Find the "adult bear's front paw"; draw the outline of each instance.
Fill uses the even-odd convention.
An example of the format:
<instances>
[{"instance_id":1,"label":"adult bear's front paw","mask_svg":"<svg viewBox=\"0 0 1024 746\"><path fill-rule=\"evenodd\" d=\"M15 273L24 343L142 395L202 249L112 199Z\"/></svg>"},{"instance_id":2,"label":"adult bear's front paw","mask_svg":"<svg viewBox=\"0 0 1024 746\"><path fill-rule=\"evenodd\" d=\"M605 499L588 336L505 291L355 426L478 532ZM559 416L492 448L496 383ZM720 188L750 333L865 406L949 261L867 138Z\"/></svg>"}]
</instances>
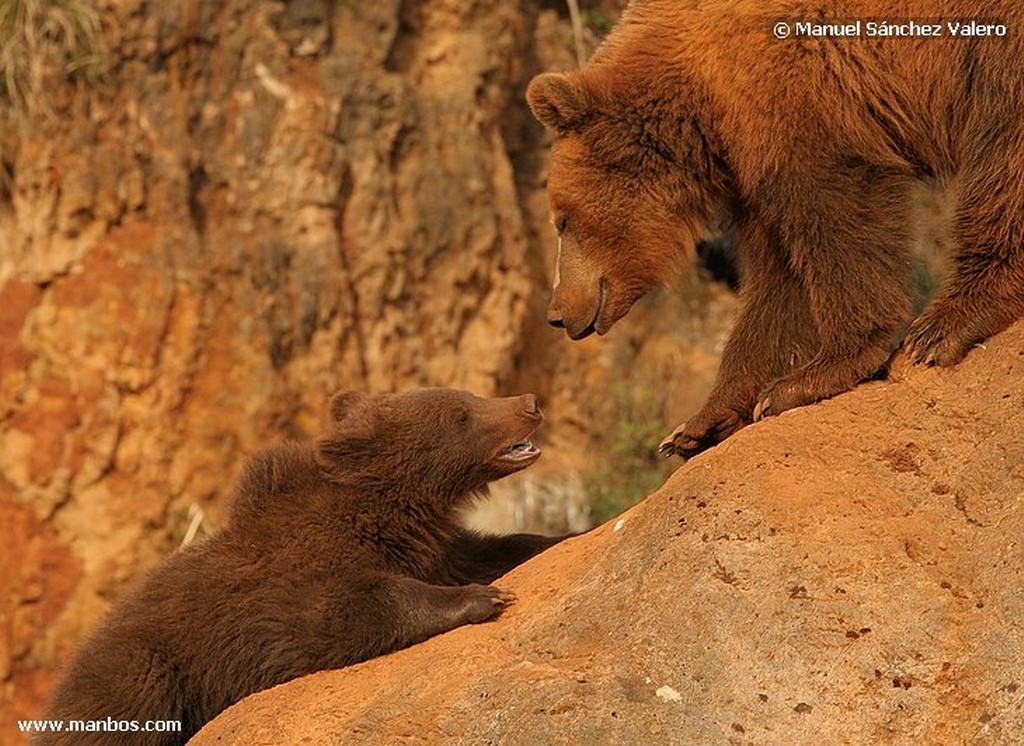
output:
<instances>
[{"instance_id":1,"label":"adult bear's front paw","mask_svg":"<svg viewBox=\"0 0 1024 746\"><path fill-rule=\"evenodd\" d=\"M753 412L753 421L757 422L766 417L777 415L794 408L817 402L824 397L819 395L814 391L806 373L801 370L796 373L777 379L767 386L759 397Z\"/></svg>"},{"instance_id":2,"label":"adult bear's front paw","mask_svg":"<svg viewBox=\"0 0 1024 746\"><path fill-rule=\"evenodd\" d=\"M757 422L766 417L778 415L788 410L819 402L850 390L863 381L883 373L889 352L886 347L879 345L872 348L865 348L859 359L850 359L843 357L818 359L787 375L777 379L764 388L758 398L753 414L753 420Z\"/></svg>"},{"instance_id":3,"label":"adult bear's front paw","mask_svg":"<svg viewBox=\"0 0 1024 746\"><path fill-rule=\"evenodd\" d=\"M937 305L928 310L912 323L903 343L908 356L913 363L949 367L959 363L972 348L988 336L985 330L975 328L975 320L968 321L959 314L947 312L945 306Z\"/></svg>"},{"instance_id":4,"label":"adult bear's front paw","mask_svg":"<svg viewBox=\"0 0 1024 746\"><path fill-rule=\"evenodd\" d=\"M678 427L660 443L659 452L665 456L675 455L688 459L719 443L751 422L749 412L739 412L736 408L727 406L716 406L709 403L696 415Z\"/></svg>"}]
</instances>

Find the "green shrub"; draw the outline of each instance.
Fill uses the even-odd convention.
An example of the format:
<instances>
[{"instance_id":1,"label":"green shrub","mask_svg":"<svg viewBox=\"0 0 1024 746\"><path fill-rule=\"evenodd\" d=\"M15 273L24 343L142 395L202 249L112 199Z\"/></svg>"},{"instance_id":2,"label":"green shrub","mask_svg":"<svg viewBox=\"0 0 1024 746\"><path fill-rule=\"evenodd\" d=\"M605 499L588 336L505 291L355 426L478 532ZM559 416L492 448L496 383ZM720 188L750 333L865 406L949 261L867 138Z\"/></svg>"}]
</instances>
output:
<instances>
[{"instance_id":1,"label":"green shrub","mask_svg":"<svg viewBox=\"0 0 1024 746\"><path fill-rule=\"evenodd\" d=\"M665 430L663 403L652 385L635 386L624 381L613 385L611 393L614 404L614 418L605 442L601 443L607 454L604 466L593 472L585 482L593 519L598 523L606 521L641 500L661 485L674 466L658 454L658 446Z\"/></svg>"}]
</instances>

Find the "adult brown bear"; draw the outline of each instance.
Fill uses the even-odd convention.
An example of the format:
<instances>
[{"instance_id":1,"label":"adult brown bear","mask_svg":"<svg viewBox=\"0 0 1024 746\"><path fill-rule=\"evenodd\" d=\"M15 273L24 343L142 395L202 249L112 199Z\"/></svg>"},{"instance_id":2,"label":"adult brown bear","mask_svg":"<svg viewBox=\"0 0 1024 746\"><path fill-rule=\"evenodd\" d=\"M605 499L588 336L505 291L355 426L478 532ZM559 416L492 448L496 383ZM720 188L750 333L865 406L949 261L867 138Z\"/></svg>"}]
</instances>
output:
<instances>
[{"instance_id":1,"label":"adult brown bear","mask_svg":"<svg viewBox=\"0 0 1024 746\"><path fill-rule=\"evenodd\" d=\"M552 218L561 246L548 320L576 339L606 332L649 288L667 279L699 238L722 228L732 229L742 272L742 310L726 346L716 384L703 409L663 441L662 451L689 457L719 442L753 420L843 392L882 369L910 319L909 266L916 225L913 194L923 186L945 192L954 205L950 235L955 249L948 276L929 306L910 326L903 343L913 361L953 366L975 345L1024 315L1024 5L1017 0L836 0L832 2L774 2L763 0L635 1L589 63L576 73L538 75L526 93L536 118L555 131L548 185Z\"/></svg>"},{"instance_id":2,"label":"adult brown bear","mask_svg":"<svg viewBox=\"0 0 1024 746\"><path fill-rule=\"evenodd\" d=\"M37 743L108 746L112 744L182 745L217 713L249 694L314 671L345 666L404 647L465 624L481 622L496 615L514 596L488 583L561 539L527 534L484 536L458 526L456 511L495 480L531 465L541 453L527 440L543 419L533 395L488 400L445 388L373 397L354 392L333 399L331 428L316 442L281 445L250 459L236 488L229 523L222 533L169 559L114 610L79 652L57 690L47 719L64 722L65 732L40 734ZM176 721L182 728L171 732L150 730ZM91 728L69 733L73 720Z\"/></svg>"}]
</instances>

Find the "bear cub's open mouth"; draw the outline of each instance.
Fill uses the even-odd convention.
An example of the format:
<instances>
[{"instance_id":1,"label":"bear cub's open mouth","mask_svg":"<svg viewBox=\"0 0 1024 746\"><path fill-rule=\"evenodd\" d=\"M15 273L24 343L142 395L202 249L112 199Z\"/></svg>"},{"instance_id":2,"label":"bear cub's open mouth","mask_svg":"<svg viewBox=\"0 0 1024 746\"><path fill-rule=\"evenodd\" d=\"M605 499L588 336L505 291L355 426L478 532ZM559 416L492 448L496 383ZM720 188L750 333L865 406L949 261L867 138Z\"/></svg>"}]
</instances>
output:
<instances>
[{"instance_id":1,"label":"bear cub's open mouth","mask_svg":"<svg viewBox=\"0 0 1024 746\"><path fill-rule=\"evenodd\" d=\"M541 450L535 446L528 439L524 439L510 445L499 451L496 457L499 460L511 462L518 462L539 457Z\"/></svg>"},{"instance_id":2,"label":"bear cub's open mouth","mask_svg":"<svg viewBox=\"0 0 1024 746\"><path fill-rule=\"evenodd\" d=\"M534 395L525 395L510 402L516 409L523 407L515 414L520 420L520 424L505 430L501 435L508 439L502 444L498 441L499 445L490 458L490 463L498 468L506 475L529 467L540 457L541 451L530 439L542 423L544 418Z\"/></svg>"}]
</instances>

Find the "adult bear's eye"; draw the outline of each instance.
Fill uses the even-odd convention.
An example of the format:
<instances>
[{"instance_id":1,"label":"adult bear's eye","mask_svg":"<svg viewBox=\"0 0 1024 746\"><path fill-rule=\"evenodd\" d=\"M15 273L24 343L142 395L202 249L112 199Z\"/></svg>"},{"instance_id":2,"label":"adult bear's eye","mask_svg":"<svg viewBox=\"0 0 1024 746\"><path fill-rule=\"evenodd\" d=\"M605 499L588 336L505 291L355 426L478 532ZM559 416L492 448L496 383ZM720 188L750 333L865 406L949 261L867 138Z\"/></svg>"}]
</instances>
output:
<instances>
[{"instance_id":1,"label":"adult bear's eye","mask_svg":"<svg viewBox=\"0 0 1024 746\"><path fill-rule=\"evenodd\" d=\"M463 410L458 414L457 419L458 424L464 425L469 423L470 416L468 411Z\"/></svg>"},{"instance_id":2,"label":"adult bear's eye","mask_svg":"<svg viewBox=\"0 0 1024 746\"><path fill-rule=\"evenodd\" d=\"M563 234L566 230L568 226L568 220L567 216L563 215L558 215L555 220L554 223L558 234Z\"/></svg>"}]
</instances>

